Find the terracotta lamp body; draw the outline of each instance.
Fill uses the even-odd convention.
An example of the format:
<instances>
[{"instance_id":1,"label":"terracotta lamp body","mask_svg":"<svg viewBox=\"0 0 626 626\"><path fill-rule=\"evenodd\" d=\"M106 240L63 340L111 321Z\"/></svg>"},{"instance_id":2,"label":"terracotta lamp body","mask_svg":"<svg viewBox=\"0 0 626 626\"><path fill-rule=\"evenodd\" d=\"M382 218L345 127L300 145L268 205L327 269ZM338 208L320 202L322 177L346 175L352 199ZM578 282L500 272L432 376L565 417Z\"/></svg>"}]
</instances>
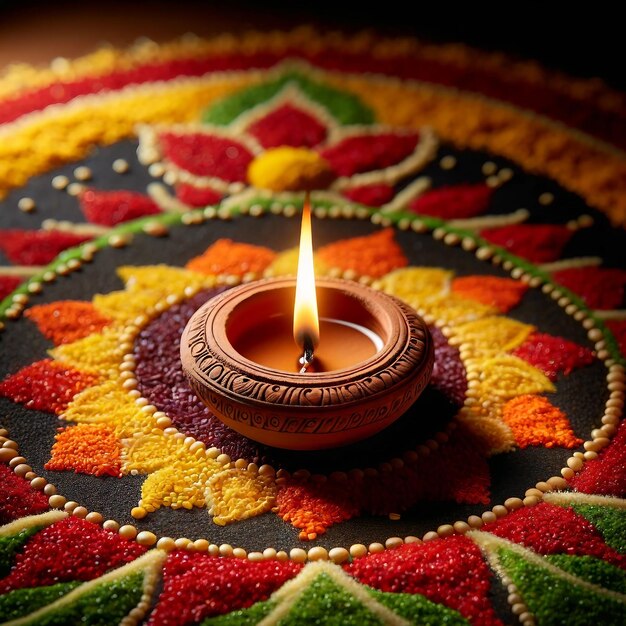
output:
<instances>
[{"instance_id":1,"label":"terracotta lamp body","mask_svg":"<svg viewBox=\"0 0 626 626\"><path fill-rule=\"evenodd\" d=\"M270 446L298 450L313 450L346 445L373 435L392 423L414 403L429 381L434 359L432 339L424 322L413 309L397 299L355 282L328 278L317 279L320 318L347 322L354 326L366 329L380 338L378 349L363 353L352 350L349 339L340 349L348 361L335 370L335 357L323 357L323 334L320 340L319 361L317 355L310 370L300 374L298 366L298 349L291 337L288 343L269 340L265 347L256 346L264 324L292 312L296 284L294 278L276 278L247 283L220 294L203 305L188 322L181 339L182 365L193 389L211 411L227 425L245 436ZM267 350L269 362L279 364L280 370L252 360L245 355L261 354ZM274 345L281 354L270 354Z\"/></svg>"}]
</instances>

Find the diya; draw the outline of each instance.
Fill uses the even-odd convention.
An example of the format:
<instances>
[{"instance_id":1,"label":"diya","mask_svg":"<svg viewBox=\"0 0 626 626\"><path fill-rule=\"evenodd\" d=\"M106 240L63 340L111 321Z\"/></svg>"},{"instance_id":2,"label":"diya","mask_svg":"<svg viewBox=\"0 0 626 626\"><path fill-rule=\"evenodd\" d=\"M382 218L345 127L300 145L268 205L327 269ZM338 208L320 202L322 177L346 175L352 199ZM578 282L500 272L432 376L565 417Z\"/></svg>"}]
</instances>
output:
<instances>
[{"instance_id":1,"label":"diya","mask_svg":"<svg viewBox=\"0 0 626 626\"><path fill-rule=\"evenodd\" d=\"M372 436L399 418L417 399L430 379L434 360L433 343L426 324L413 309L396 298L349 280L314 277L309 203L307 198L303 211L297 278L270 278L240 285L209 300L191 317L182 335L180 347L182 366L194 391L219 419L241 434L269 446L298 450L312 450L342 446Z\"/></svg>"}]
</instances>

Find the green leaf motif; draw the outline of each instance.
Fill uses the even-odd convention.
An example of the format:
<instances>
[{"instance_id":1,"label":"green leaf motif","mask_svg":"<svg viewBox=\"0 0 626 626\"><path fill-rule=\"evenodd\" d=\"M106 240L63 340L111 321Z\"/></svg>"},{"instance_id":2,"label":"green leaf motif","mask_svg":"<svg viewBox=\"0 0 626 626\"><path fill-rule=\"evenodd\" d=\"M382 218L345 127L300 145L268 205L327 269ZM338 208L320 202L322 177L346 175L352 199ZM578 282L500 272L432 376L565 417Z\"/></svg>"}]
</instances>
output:
<instances>
[{"instance_id":1,"label":"green leaf motif","mask_svg":"<svg viewBox=\"0 0 626 626\"><path fill-rule=\"evenodd\" d=\"M263 103L277 95L285 87L290 84L296 85L304 95L314 102L324 107L341 125L356 124L371 124L375 121L373 111L366 106L355 96L312 80L300 72L296 71L289 71L276 80L264 83L247 88L213 104L203 115L202 122L223 126L230 124L241 114L258 105Z\"/></svg>"},{"instance_id":2,"label":"green leaf motif","mask_svg":"<svg viewBox=\"0 0 626 626\"><path fill-rule=\"evenodd\" d=\"M201 626L253 626L266 618L278 626L299 626L305 624L322 624L326 626L385 626L389 624L418 624L422 626L469 626L468 622L457 612L447 607L437 604L418 594L403 594L377 591L361 584L350 578L336 566L318 563L314 567L309 566L295 579L287 583L268 600L257 603L251 607L204 620Z\"/></svg>"},{"instance_id":3,"label":"green leaf motif","mask_svg":"<svg viewBox=\"0 0 626 626\"><path fill-rule=\"evenodd\" d=\"M561 555L552 555L545 557L549 562L559 568L575 576L593 584L610 589L619 593L626 594L626 572L609 563L590 556L576 556L559 554Z\"/></svg>"},{"instance_id":4,"label":"green leaf motif","mask_svg":"<svg viewBox=\"0 0 626 626\"><path fill-rule=\"evenodd\" d=\"M38 532L41 528L39 525L34 527L26 528L10 536L0 536L0 578L5 577L9 572L13 564L16 555L27 542L29 538ZM0 615L3 613L0 610Z\"/></svg>"},{"instance_id":5,"label":"green leaf motif","mask_svg":"<svg viewBox=\"0 0 626 626\"><path fill-rule=\"evenodd\" d=\"M55 601L62 597L81 584L80 582L70 582L41 587L17 589L0 596L0 614L3 620L13 620L31 613L42 607Z\"/></svg>"},{"instance_id":6,"label":"green leaf motif","mask_svg":"<svg viewBox=\"0 0 626 626\"><path fill-rule=\"evenodd\" d=\"M624 623L626 612L626 596L603 588L567 573L563 570L552 567L548 561L540 557L528 559L520 551L503 548L498 553L501 567L515 583L524 602L541 626L562 624L565 615L568 626L589 626L589 624L601 624L605 626L617 626Z\"/></svg>"},{"instance_id":7,"label":"green leaf motif","mask_svg":"<svg viewBox=\"0 0 626 626\"><path fill-rule=\"evenodd\" d=\"M601 506L590 504L574 504L572 507L575 511L590 521L602 534L606 543L614 549L622 554L626 554L626 510L607 506Z\"/></svg>"}]
</instances>

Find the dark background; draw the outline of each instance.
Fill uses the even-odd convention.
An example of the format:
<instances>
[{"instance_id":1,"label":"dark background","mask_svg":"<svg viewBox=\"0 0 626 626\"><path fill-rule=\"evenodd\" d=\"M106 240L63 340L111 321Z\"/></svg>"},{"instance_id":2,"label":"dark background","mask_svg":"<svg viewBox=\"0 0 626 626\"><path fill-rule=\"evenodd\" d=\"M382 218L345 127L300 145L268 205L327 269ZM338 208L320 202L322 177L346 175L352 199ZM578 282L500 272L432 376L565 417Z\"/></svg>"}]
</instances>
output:
<instances>
[{"instance_id":1,"label":"dark background","mask_svg":"<svg viewBox=\"0 0 626 626\"><path fill-rule=\"evenodd\" d=\"M626 71L623 66L626 56L626 27L608 2L582 3L583 10L574 8L573 3L545 2L498 3L494 2L453 2L405 0L388 0L353 2L322 0L268 0L258 1L228 0L198 2L190 0L153 1L88 0L84 1L0 0L0 68L12 62L45 63L56 56L73 57L91 51L103 42L123 47L142 35L161 42L191 31L201 36L250 30L287 29L306 23L325 29L355 32L368 29L387 35L397 34L415 36L429 42L461 42L487 50L500 50L516 57L538 60L549 67L582 77L600 77L613 86L626 92Z\"/></svg>"}]
</instances>

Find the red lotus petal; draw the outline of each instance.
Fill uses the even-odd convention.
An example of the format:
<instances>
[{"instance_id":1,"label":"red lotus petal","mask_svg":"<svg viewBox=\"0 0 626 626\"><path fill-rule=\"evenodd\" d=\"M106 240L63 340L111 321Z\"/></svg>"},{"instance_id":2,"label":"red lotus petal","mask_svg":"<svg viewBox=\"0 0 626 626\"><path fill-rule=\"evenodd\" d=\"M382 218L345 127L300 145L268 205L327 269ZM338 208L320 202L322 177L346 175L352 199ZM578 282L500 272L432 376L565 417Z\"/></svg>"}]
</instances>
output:
<instances>
[{"instance_id":1,"label":"red lotus petal","mask_svg":"<svg viewBox=\"0 0 626 626\"><path fill-rule=\"evenodd\" d=\"M477 184L468 184L437 188L426 192L409 203L409 209L417 213L445 219L461 219L474 217L483 213L488 209L493 193L493 189L482 183Z\"/></svg>"},{"instance_id":2,"label":"red lotus petal","mask_svg":"<svg viewBox=\"0 0 626 626\"><path fill-rule=\"evenodd\" d=\"M391 201L395 195L395 191L392 186L384 184L372 184L370 185L364 185L342 190L342 195L355 202L368 206L375 207L379 207Z\"/></svg>"},{"instance_id":3,"label":"red lotus petal","mask_svg":"<svg viewBox=\"0 0 626 626\"><path fill-rule=\"evenodd\" d=\"M265 149L281 146L304 147L310 148L316 146L326 138L327 128L309 113L286 103L255 122L246 131L257 138Z\"/></svg>"},{"instance_id":4,"label":"red lotus petal","mask_svg":"<svg viewBox=\"0 0 626 626\"><path fill-rule=\"evenodd\" d=\"M444 539L437 539L421 544L406 544L395 549L357 559L343 568L362 583L385 592L420 594L434 602L442 604L458 611L472 623L484 626L493 626L501 624L489 600L491 581L491 573L475 543L464 536L457 535Z\"/></svg>"},{"instance_id":5,"label":"red lotus petal","mask_svg":"<svg viewBox=\"0 0 626 626\"><path fill-rule=\"evenodd\" d=\"M79 197L80 208L88 221L105 226L113 226L117 224L144 216L156 214L161 212L159 206L147 195L137 192L125 190L118 190L104 191L89 188L82 192Z\"/></svg>"},{"instance_id":6,"label":"red lotus petal","mask_svg":"<svg viewBox=\"0 0 626 626\"><path fill-rule=\"evenodd\" d=\"M175 189L176 197L184 203L193 207L203 207L218 204L223 197L222 193L209 187L198 187L188 184L182 183L177 185Z\"/></svg>"},{"instance_id":7,"label":"red lotus petal","mask_svg":"<svg viewBox=\"0 0 626 626\"><path fill-rule=\"evenodd\" d=\"M18 287L22 281L22 278L14 276L0 276L0 300L4 299Z\"/></svg>"},{"instance_id":8,"label":"red lotus petal","mask_svg":"<svg viewBox=\"0 0 626 626\"><path fill-rule=\"evenodd\" d=\"M215 557L200 553L191 553L187 551L175 551L168 556L163 569L163 590L159 596L158 603L148 619L148 626L183 626L189 624L196 624L209 617L222 614L249 607L255 603L266 599L301 570L302 566L291 561L281 562L274 560L255 562L245 559Z\"/></svg>"},{"instance_id":9,"label":"red lotus petal","mask_svg":"<svg viewBox=\"0 0 626 626\"><path fill-rule=\"evenodd\" d=\"M610 445L602 450L596 459L586 461L582 469L570 482L571 487L578 491L591 494L613 495L622 498L626 497L626 420L622 422Z\"/></svg>"},{"instance_id":10,"label":"red lotus petal","mask_svg":"<svg viewBox=\"0 0 626 626\"><path fill-rule=\"evenodd\" d=\"M199 132L180 134L166 132L159 135L163 152L166 157L180 168L198 176L205 176L214 177L231 182L242 182L246 180L247 168L253 157L250 151L242 144L231 139Z\"/></svg>"},{"instance_id":11,"label":"red lotus petal","mask_svg":"<svg viewBox=\"0 0 626 626\"><path fill-rule=\"evenodd\" d=\"M626 282L626 270L615 268L608 268L592 266L586 267L564 269L553 273L553 277L557 282L579 295L590 308L597 309L614 309L623 307Z\"/></svg>"},{"instance_id":12,"label":"red lotus petal","mask_svg":"<svg viewBox=\"0 0 626 626\"><path fill-rule=\"evenodd\" d=\"M535 332L528 336L525 341L511 353L541 370L550 380L555 380L560 372L567 375L575 369L592 363L594 359L593 351L561 337Z\"/></svg>"},{"instance_id":13,"label":"red lotus petal","mask_svg":"<svg viewBox=\"0 0 626 626\"><path fill-rule=\"evenodd\" d=\"M60 414L66 409L69 403L76 394L95 383L98 379L92 375L83 373L50 359L45 359L31 364L23 368L0 383L0 396L6 397L31 409Z\"/></svg>"},{"instance_id":14,"label":"red lotus petal","mask_svg":"<svg viewBox=\"0 0 626 626\"><path fill-rule=\"evenodd\" d=\"M418 142L419 137L418 133L408 134L382 133L378 135L371 134L347 137L332 145L326 147L319 152L331 165L334 172L341 176L350 176L354 174L385 168L399 163L413 152Z\"/></svg>"},{"instance_id":15,"label":"red lotus petal","mask_svg":"<svg viewBox=\"0 0 626 626\"><path fill-rule=\"evenodd\" d=\"M572 236L572 231L565 226L541 224L518 224L481 230L481 236L492 243L502 247L514 254L536 263L545 263L554 261L561 258L563 249Z\"/></svg>"},{"instance_id":16,"label":"red lotus petal","mask_svg":"<svg viewBox=\"0 0 626 626\"><path fill-rule=\"evenodd\" d=\"M486 228L480 233L486 240L534 263L547 263L560 259L565 246L572 236L572 232L568 227L555 224L515 224L508 226L502 226L498 228Z\"/></svg>"},{"instance_id":17,"label":"red lotus petal","mask_svg":"<svg viewBox=\"0 0 626 626\"><path fill-rule=\"evenodd\" d=\"M0 464L0 483L3 487L0 490L0 526L27 515L33 515L42 513L48 510L48 497L41 492L33 489L28 481L21 477L16 475L13 470L4 464Z\"/></svg>"},{"instance_id":18,"label":"red lotus petal","mask_svg":"<svg viewBox=\"0 0 626 626\"><path fill-rule=\"evenodd\" d=\"M87 235L79 235L58 231L4 230L0 232L0 248L12 263L24 265L44 265L53 261L60 252L90 239Z\"/></svg>"},{"instance_id":19,"label":"red lotus petal","mask_svg":"<svg viewBox=\"0 0 626 626\"><path fill-rule=\"evenodd\" d=\"M560 554L587 555L607 561L626 570L626 555L622 555L606 544L601 534L587 519L570 509L546 503L541 503L533 507L525 507L515 511L497 521L486 524L480 529L522 545L542 555Z\"/></svg>"},{"instance_id":20,"label":"red lotus petal","mask_svg":"<svg viewBox=\"0 0 626 626\"><path fill-rule=\"evenodd\" d=\"M519 303L528 289L527 285L519 281L510 278L482 275L457 277L452 280L451 287L453 292L461 296L495 308L502 312L507 312Z\"/></svg>"},{"instance_id":21,"label":"red lotus petal","mask_svg":"<svg viewBox=\"0 0 626 626\"><path fill-rule=\"evenodd\" d=\"M116 532L107 531L97 525L79 518L70 516L45 528L33 536L16 557L15 563L9 575L0 582L0 594L16 589L43 586L69 581L88 581L96 578L139 557L147 549L132 541L124 539Z\"/></svg>"},{"instance_id":22,"label":"red lotus petal","mask_svg":"<svg viewBox=\"0 0 626 626\"><path fill-rule=\"evenodd\" d=\"M96 332L99 332L112 321L101 315L90 302L65 300L34 306L25 311L25 316L35 322L41 333L57 345L72 342Z\"/></svg>"}]
</instances>

